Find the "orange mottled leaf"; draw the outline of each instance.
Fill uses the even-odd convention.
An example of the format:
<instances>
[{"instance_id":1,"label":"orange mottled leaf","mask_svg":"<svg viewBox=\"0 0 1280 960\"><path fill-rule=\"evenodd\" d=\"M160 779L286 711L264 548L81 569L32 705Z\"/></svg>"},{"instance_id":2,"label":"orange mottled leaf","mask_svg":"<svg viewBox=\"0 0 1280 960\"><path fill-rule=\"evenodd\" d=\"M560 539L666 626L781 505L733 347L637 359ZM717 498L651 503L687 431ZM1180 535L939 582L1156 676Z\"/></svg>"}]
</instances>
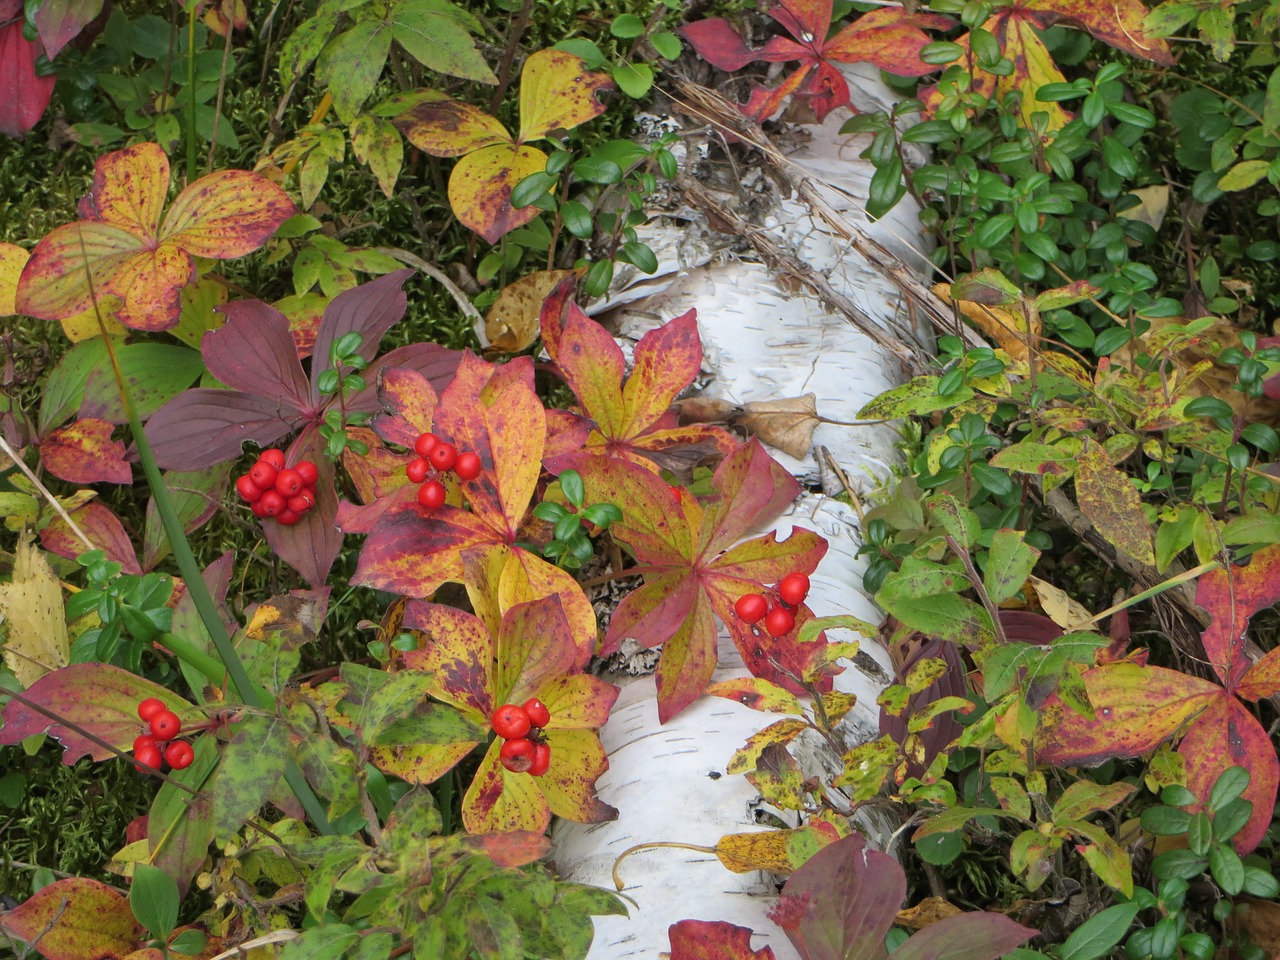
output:
<instances>
[{"instance_id":1,"label":"orange mottled leaf","mask_svg":"<svg viewBox=\"0 0 1280 960\"><path fill-rule=\"evenodd\" d=\"M1086 689L1096 714L1091 720L1064 708L1055 712L1056 720L1043 734L1044 738L1037 746L1037 757L1057 765L1096 764L1109 758L1138 756L1152 750L1170 738L1225 693L1218 685L1180 672L1158 667L1141 667L1130 662L1120 662L1087 669L1083 674Z\"/></svg>"},{"instance_id":2,"label":"orange mottled leaf","mask_svg":"<svg viewBox=\"0 0 1280 960\"><path fill-rule=\"evenodd\" d=\"M40 444L41 461L56 476L71 483L84 484L103 482L122 484L131 482L132 474L129 464L124 460L125 448L123 442L110 439L114 425L100 418L86 418L53 431Z\"/></svg>"},{"instance_id":3,"label":"orange mottled leaf","mask_svg":"<svg viewBox=\"0 0 1280 960\"><path fill-rule=\"evenodd\" d=\"M1274 744L1254 715L1233 697L1223 696L1214 701L1200 716L1179 745L1178 753L1185 759L1188 788L1203 802L1207 801L1219 776L1231 766L1242 766L1250 772L1250 783L1242 795L1253 804L1252 814L1246 825L1232 840L1241 853L1252 851L1261 841L1270 823L1280 783L1280 765Z\"/></svg>"},{"instance_id":4,"label":"orange mottled leaf","mask_svg":"<svg viewBox=\"0 0 1280 960\"><path fill-rule=\"evenodd\" d=\"M1228 690L1235 690L1251 666L1242 651L1249 619L1258 611L1280 601L1280 545L1272 545L1255 552L1248 565L1214 569L1201 576L1197 586L1196 603L1211 613L1212 620L1202 635L1202 642L1210 663ZM1272 690L1254 696L1269 695ZM1258 674L1254 679L1259 680L1263 674Z\"/></svg>"},{"instance_id":5,"label":"orange mottled leaf","mask_svg":"<svg viewBox=\"0 0 1280 960\"><path fill-rule=\"evenodd\" d=\"M161 212L169 183L169 162L158 144L143 143L103 156L97 161L92 192L79 203L82 221L53 229L35 248L19 279L15 305L18 312L45 319L63 319L85 311L95 302L125 325L143 330L164 330L177 324L181 310L180 290L197 277L195 257L228 258L242 256L263 245L282 222L297 211L279 187L259 175L243 171L221 171L197 180L180 194L162 221Z\"/></svg>"},{"instance_id":6,"label":"orange mottled leaf","mask_svg":"<svg viewBox=\"0 0 1280 960\"><path fill-rule=\"evenodd\" d=\"M752 933L750 928L738 926L724 921L690 920L680 921L670 926L668 933L671 947L670 960L775 960L775 954L768 945L754 951L750 945Z\"/></svg>"},{"instance_id":7,"label":"orange mottled leaf","mask_svg":"<svg viewBox=\"0 0 1280 960\"><path fill-rule=\"evenodd\" d=\"M755 710L777 713L802 714L803 709L797 697L783 688L769 681L756 677L743 677L711 684L704 690L707 694L735 701Z\"/></svg>"},{"instance_id":8,"label":"orange mottled leaf","mask_svg":"<svg viewBox=\"0 0 1280 960\"><path fill-rule=\"evenodd\" d=\"M136 945L140 930L127 899L106 884L87 878L73 877L57 881L44 887L22 904L0 916L0 928L16 939L34 944L36 951L48 960L99 960L130 954Z\"/></svg>"}]
</instances>

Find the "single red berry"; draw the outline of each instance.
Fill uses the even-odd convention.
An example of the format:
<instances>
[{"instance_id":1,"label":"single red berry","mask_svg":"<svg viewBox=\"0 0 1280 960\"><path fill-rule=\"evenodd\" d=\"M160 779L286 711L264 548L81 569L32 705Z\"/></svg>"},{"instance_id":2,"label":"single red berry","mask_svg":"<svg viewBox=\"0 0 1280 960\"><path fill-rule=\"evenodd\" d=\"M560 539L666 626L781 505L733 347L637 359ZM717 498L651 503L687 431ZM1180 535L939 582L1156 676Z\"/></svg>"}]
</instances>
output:
<instances>
[{"instance_id":1,"label":"single red berry","mask_svg":"<svg viewBox=\"0 0 1280 960\"><path fill-rule=\"evenodd\" d=\"M318 481L318 469L312 461L306 460L302 460L297 463L294 468L301 476L304 486L312 486Z\"/></svg>"},{"instance_id":2,"label":"single red berry","mask_svg":"<svg viewBox=\"0 0 1280 960\"><path fill-rule=\"evenodd\" d=\"M236 482L236 488L238 493L243 500L248 503L254 503L260 498L262 491L254 482L248 473L239 477Z\"/></svg>"},{"instance_id":3,"label":"single red berry","mask_svg":"<svg viewBox=\"0 0 1280 960\"><path fill-rule=\"evenodd\" d=\"M798 572L794 572L784 577L778 584L778 592L781 599L791 606L796 606L803 602L809 591L810 583L808 576Z\"/></svg>"},{"instance_id":4,"label":"single red berry","mask_svg":"<svg viewBox=\"0 0 1280 960\"><path fill-rule=\"evenodd\" d=\"M791 611L782 606L778 606L769 611L764 620L766 630L772 637L779 637L789 633L794 626L795 618Z\"/></svg>"},{"instance_id":5,"label":"single red berry","mask_svg":"<svg viewBox=\"0 0 1280 960\"><path fill-rule=\"evenodd\" d=\"M500 761L505 768L515 773L529 772L534 762L536 754L536 747L530 740L521 738L507 740L500 749Z\"/></svg>"},{"instance_id":6,"label":"single red berry","mask_svg":"<svg viewBox=\"0 0 1280 960\"><path fill-rule=\"evenodd\" d=\"M761 594L745 594L735 602L735 611L738 617L747 624L753 624L764 618L768 611L768 602Z\"/></svg>"},{"instance_id":7,"label":"single red berry","mask_svg":"<svg viewBox=\"0 0 1280 960\"><path fill-rule=\"evenodd\" d=\"M533 725L530 717L522 707L514 704L504 704L496 709L491 716L492 727L497 734L507 740L522 738L527 734Z\"/></svg>"},{"instance_id":8,"label":"single red berry","mask_svg":"<svg viewBox=\"0 0 1280 960\"><path fill-rule=\"evenodd\" d=\"M135 768L145 772L145 767L160 768L163 761L162 754L158 747L153 744L134 751L135 763Z\"/></svg>"},{"instance_id":9,"label":"single red berry","mask_svg":"<svg viewBox=\"0 0 1280 960\"><path fill-rule=\"evenodd\" d=\"M157 741L153 736L144 734L137 737L134 742L133 747L135 754L138 750L150 747L154 748L157 747Z\"/></svg>"},{"instance_id":10,"label":"single red berry","mask_svg":"<svg viewBox=\"0 0 1280 960\"><path fill-rule=\"evenodd\" d=\"M285 467L286 461L284 453L279 448L269 448L260 454L259 460L264 461L274 467L277 471Z\"/></svg>"},{"instance_id":11,"label":"single red berry","mask_svg":"<svg viewBox=\"0 0 1280 960\"><path fill-rule=\"evenodd\" d=\"M178 739L169 744L164 753L164 757L169 766L175 770L186 769L194 760L194 749L186 742Z\"/></svg>"},{"instance_id":12,"label":"single red berry","mask_svg":"<svg viewBox=\"0 0 1280 960\"><path fill-rule=\"evenodd\" d=\"M546 727L550 721L550 711L539 699L531 698L523 704L522 709L529 719L533 727L540 728Z\"/></svg>"},{"instance_id":13,"label":"single red berry","mask_svg":"<svg viewBox=\"0 0 1280 960\"><path fill-rule=\"evenodd\" d=\"M432 466L441 471L447 471L453 469L458 459L458 451L454 445L442 442L435 444L427 456Z\"/></svg>"},{"instance_id":14,"label":"single red berry","mask_svg":"<svg viewBox=\"0 0 1280 960\"><path fill-rule=\"evenodd\" d=\"M302 478L297 470L290 468L286 468L278 471L274 484L274 489L287 499L301 492L304 486Z\"/></svg>"},{"instance_id":15,"label":"single red berry","mask_svg":"<svg viewBox=\"0 0 1280 960\"><path fill-rule=\"evenodd\" d=\"M428 432L419 435L415 444L415 451L419 457L426 458L434 447L438 444L439 440L433 433Z\"/></svg>"},{"instance_id":16,"label":"single red berry","mask_svg":"<svg viewBox=\"0 0 1280 960\"><path fill-rule=\"evenodd\" d=\"M157 698L151 697L145 699L138 704L137 711L139 718L145 722L149 722L154 716L167 708L163 701Z\"/></svg>"},{"instance_id":17,"label":"single red berry","mask_svg":"<svg viewBox=\"0 0 1280 960\"><path fill-rule=\"evenodd\" d=\"M261 498L255 506L260 506L264 515L274 517L284 512L287 506L285 498L277 490L271 489L264 492Z\"/></svg>"},{"instance_id":18,"label":"single red berry","mask_svg":"<svg viewBox=\"0 0 1280 960\"><path fill-rule=\"evenodd\" d=\"M278 523L285 526L291 526L297 524L301 519L301 514L287 508L275 517Z\"/></svg>"},{"instance_id":19,"label":"single red berry","mask_svg":"<svg viewBox=\"0 0 1280 960\"><path fill-rule=\"evenodd\" d=\"M550 763L551 753L550 746L545 743L539 743L535 745L535 751L533 761L527 772L532 776L542 776L548 771Z\"/></svg>"},{"instance_id":20,"label":"single red berry","mask_svg":"<svg viewBox=\"0 0 1280 960\"><path fill-rule=\"evenodd\" d=\"M422 506L432 510L437 509L445 503L446 497L446 490L443 484L433 479L423 484L419 489L417 497L419 502Z\"/></svg>"},{"instance_id":21,"label":"single red berry","mask_svg":"<svg viewBox=\"0 0 1280 960\"><path fill-rule=\"evenodd\" d=\"M300 517L308 512L314 504L314 501L304 493L288 498L287 505L287 510L296 514Z\"/></svg>"},{"instance_id":22,"label":"single red berry","mask_svg":"<svg viewBox=\"0 0 1280 960\"><path fill-rule=\"evenodd\" d=\"M171 739L180 732L181 722L177 715L165 708L150 719L150 727L152 735L159 741L166 741Z\"/></svg>"},{"instance_id":23,"label":"single red berry","mask_svg":"<svg viewBox=\"0 0 1280 960\"><path fill-rule=\"evenodd\" d=\"M250 506L254 515L260 518L265 518L270 515L265 511L261 498Z\"/></svg>"},{"instance_id":24,"label":"single red berry","mask_svg":"<svg viewBox=\"0 0 1280 960\"><path fill-rule=\"evenodd\" d=\"M478 454L469 451L459 455L454 468L457 475L461 480L468 481L472 480L479 476L482 471L482 463Z\"/></svg>"},{"instance_id":25,"label":"single red berry","mask_svg":"<svg viewBox=\"0 0 1280 960\"><path fill-rule=\"evenodd\" d=\"M419 457L409 462L406 467L406 473L409 480L413 483L422 483L426 477L431 468L429 463L426 459Z\"/></svg>"},{"instance_id":26,"label":"single red berry","mask_svg":"<svg viewBox=\"0 0 1280 960\"><path fill-rule=\"evenodd\" d=\"M248 475L254 484L264 491L272 489L279 470L273 465L260 458L250 469Z\"/></svg>"}]
</instances>

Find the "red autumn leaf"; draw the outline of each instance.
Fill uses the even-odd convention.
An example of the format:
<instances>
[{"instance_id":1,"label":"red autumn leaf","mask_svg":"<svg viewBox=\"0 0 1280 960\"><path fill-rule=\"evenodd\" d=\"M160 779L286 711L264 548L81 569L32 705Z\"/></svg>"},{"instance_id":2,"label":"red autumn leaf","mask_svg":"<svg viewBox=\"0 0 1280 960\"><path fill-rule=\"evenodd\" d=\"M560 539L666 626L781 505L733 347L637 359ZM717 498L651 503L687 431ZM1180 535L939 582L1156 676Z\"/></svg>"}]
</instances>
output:
<instances>
[{"instance_id":1,"label":"red autumn leaf","mask_svg":"<svg viewBox=\"0 0 1280 960\"><path fill-rule=\"evenodd\" d=\"M623 638L632 638L648 647L664 645L657 673L659 718L664 723L704 692L717 662L716 618L729 626L740 651L760 676L800 693L785 667L796 658L795 628L782 638L771 638L759 624L747 625L737 618L732 607L742 594L760 591L762 583L775 583L793 571L811 574L828 547L816 533L798 528L782 543L770 534L738 543L751 528L770 522L800 491L794 479L753 439L724 460L711 480L716 493L705 506L692 496L676 493L653 472L624 459L581 454L565 463L582 474L588 503L613 503L623 511L623 519L609 528L647 569L646 583L625 598L612 616L604 651L617 651Z\"/></svg>"},{"instance_id":2,"label":"red autumn leaf","mask_svg":"<svg viewBox=\"0 0 1280 960\"><path fill-rule=\"evenodd\" d=\"M337 520L345 532L369 533L353 581L411 597L427 597L445 582L461 580L464 556L472 551L499 556L519 568L524 581L536 585L543 595L560 594L575 633L594 630L594 612L571 575L517 544L541 470L546 430L545 411L533 387L533 369L528 357L498 367L467 353L459 364L454 377L435 405L429 385L395 370L383 378L382 395L392 416L380 418L375 425L387 439L408 446L417 433L428 429L460 451L476 452L484 469L477 478L456 485L468 509L453 505L460 497L433 511L419 506L414 487L407 485L365 508L343 503Z\"/></svg>"},{"instance_id":3,"label":"red autumn leaf","mask_svg":"<svg viewBox=\"0 0 1280 960\"><path fill-rule=\"evenodd\" d=\"M921 76L937 69L920 61L919 51L931 41L921 28L947 29L953 21L933 14L912 14L894 6L871 11L831 36L833 0L782 0L768 12L792 37L775 36L758 50L750 50L726 20L714 18L689 24L679 30L700 56L721 69L733 73L752 61L797 62L801 65L774 90L756 89L743 112L761 122L777 113L787 96L795 95L809 100L819 123L834 109L850 103L848 84L834 63L869 62L886 71L904 76Z\"/></svg>"},{"instance_id":4,"label":"red autumn leaf","mask_svg":"<svg viewBox=\"0 0 1280 960\"><path fill-rule=\"evenodd\" d=\"M1136 57L1166 65L1174 62L1166 41L1146 33L1143 23L1148 11L1140 0L1120 0L1105 7L1076 0L1031 0L1027 2L996 7L982 28L997 39L1004 58L1010 60L1015 67L1008 76L996 76L974 65L971 89L995 100L1012 91L1020 94L1023 120L1031 127L1031 114L1044 111L1050 118L1049 129L1059 129L1070 117L1056 102L1040 102L1034 96L1041 85L1065 82L1039 33L1059 23L1082 28L1099 40ZM921 98L932 107L940 99L935 86L921 89ZM955 40L964 50L960 63L971 62L969 34Z\"/></svg>"},{"instance_id":5,"label":"red autumn leaf","mask_svg":"<svg viewBox=\"0 0 1280 960\"><path fill-rule=\"evenodd\" d=\"M548 49L535 52L526 59L521 75L519 135L513 137L498 120L466 102L454 100L437 91L421 91L414 106L393 121L407 139L424 152L441 157L460 157L449 178L448 194L451 207L461 223L492 243L533 219L539 212L535 205L517 209L511 205L511 192L524 177L544 171L548 155L528 143L551 136L555 131L571 129L603 113L604 107L595 94L613 87L606 75L589 72L581 59L565 51Z\"/></svg>"},{"instance_id":6,"label":"red autumn leaf","mask_svg":"<svg viewBox=\"0 0 1280 960\"><path fill-rule=\"evenodd\" d=\"M85 418L51 432L40 445L41 459L47 469L56 476L71 483L84 484L103 482L126 484L132 481L132 470L124 458L125 448L123 442L110 439L114 426L106 420L96 418Z\"/></svg>"},{"instance_id":7,"label":"red autumn leaf","mask_svg":"<svg viewBox=\"0 0 1280 960\"><path fill-rule=\"evenodd\" d=\"M64 746L63 764L71 765L84 755L96 761L109 759L117 755L97 741L102 741L124 751L130 749L136 737L146 732L144 722L138 718L137 706L144 698L160 698L187 726L204 718L193 707L163 687L110 664L84 663L60 668L39 679L22 696L43 709L49 715L10 697L0 714L0 744L13 745L30 736L47 732ZM7 696L0 690L0 701Z\"/></svg>"},{"instance_id":8,"label":"red autumn leaf","mask_svg":"<svg viewBox=\"0 0 1280 960\"><path fill-rule=\"evenodd\" d=\"M0 915L0 928L13 938L33 944L37 952L48 960L102 960L109 957L122 957L131 953L137 945L140 929L126 898L106 884L87 878L73 877L57 881L44 887L19 906Z\"/></svg>"},{"instance_id":9,"label":"red autumn leaf","mask_svg":"<svg viewBox=\"0 0 1280 960\"><path fill-rule=\"evenodd\" d=\"M54 76L36 76L35 61L42 52L41 45L29 41L23 36L22 5L20 1L9 4L0 4L0 46L0 89L6 92L0 99L0 133L12 137L22 137L38 123L50 101L56 80Z\"/></svg>"},{"instance_id":10,"label":"red autumn leaf","mask_svg":"<svg viewBox=\"0 0 1280 960\"><path fill-rule=\"evenodd\" d=\"M196 181L184 189L162 216L169 180L169 162L159 145L144 142L103 156L96 163L92 192L79 202L81 221L55 228L36 245L19 281L16 306L20 313L49 320L65 319L89 308L96 300L126 326L144 330L164 330L176 325L180 312L180 291L197 276L195 257L227 259L243 256L261 247L296 210L282 189L260 175L246 171L218 171ZM107 307L106 297L116 298L120 305Z\"/></svg>"},{"instance_id":11,"label":"red autumn leaf","mask_svg":"<svg viewBox=\"0 0 1280 960\"><path fill-rule=\"evenodd\" d=\"M456 707L465 717L488 729L492 712L503 703L522 703L533 696L544 702L552 717L544 732L552 751L552 766L541 778L509 771L499 763L500 737L491 742L461 806L464 823L469 832L544 831L553 814L589 824L617 818L617 811L597 798L594 783L608 766L598 734L618 693L615 686L584 672L594 646L594 635L574 634L558 595L517 602L532 592L518 584L518 571L511 568L491 581L486 574L494 572L474 555L468 565L468 588L477 609L496 615L503 595L515 600L487 624L480 617L449 607L412 601L406 609L404 625L426 633L427 645L403 656L405 666L430 673L435 679L432 695ZM375 751L374 762L392 772L440 775L479 744L471 742L440 747L412 747L391 757Z\"/></svg>"},{"instance_id":12,"label":"red autumn leaf","mask_svg":"<svg viewBox=\"0 0 1280 960\"><path fill-rule=\"evenodd\" d=\"M142 570L132 543L121 522L111 510L95 499L68 514L93 545L93 549L102 549L109 560L120 563L125 574L140 574ZM41 545L51 552L72 560L89 549L61 516L54 516L40 532Z\"/></svg>"},{"instance_id":13,"label":"red autumn leaf","mask_svg":"<svg viewBox=\"0 0 1280 960\"><path fill-rule=\"evenodd\" d=\"M1276 573L1280 560L1280 545L1255 551L1249 566L1223 568L1202 576L1197 592L1197 603L1213 615L1202 637L1205 653L1224 686L1175 671L1125 662L1106 664L1084 671L1086 689L1096 712L1093 720L1079 717L1052 699L1045 706L1056 719L1045 729L1046 742L1037 748L1038 757L1059 765L1098 763L1110 757L1137 757L1184 731L1178 751L1186 761L1188 787L1204 804L1220 774L1233 765L1245 766L1252 778L1244 796L1253 803L1253 816L1232 842L1242 854L1256 848L1269 825L1280 782L1280 762L1265 729L1236 697L1254 700L1280 691L1280 653L1274 650L1252 665L1244 653L1244 638L1251 615L1280 599Z\"/></svg>"},{"instance_id":14,"label":"red autumn leaf","mask_svg":"<svg viewBox=\"0 0 1280 960\"><path fill-rule=\"evenodd\" d=\"M701 368L702 350L694 309L645 334L635 347L632 373L626 377L624 353L613 338L562 293L569 285L561 285L548 301L539 318L545 347L595 427L585 441L587 452L624 457L648 468L689 466L710 451L728 455L738 444L726 430L708 424L678 425L670 408L676 397L688 387ZM548 462L549 469L562 469L557 461Z\"/></svg>"},{"instance_id":15,"label":"red autumn leaf","mask_svg":"<svg viewBox=\"0 0 1280 960\"><path fill-rule=\"evenodd\" d=\"M669 926L669 938L671 946L670 960L774 960L775 954L768 945L754 951L750 945L752 930L723 921L683 920Z\"/></svg>"}]
</instances>

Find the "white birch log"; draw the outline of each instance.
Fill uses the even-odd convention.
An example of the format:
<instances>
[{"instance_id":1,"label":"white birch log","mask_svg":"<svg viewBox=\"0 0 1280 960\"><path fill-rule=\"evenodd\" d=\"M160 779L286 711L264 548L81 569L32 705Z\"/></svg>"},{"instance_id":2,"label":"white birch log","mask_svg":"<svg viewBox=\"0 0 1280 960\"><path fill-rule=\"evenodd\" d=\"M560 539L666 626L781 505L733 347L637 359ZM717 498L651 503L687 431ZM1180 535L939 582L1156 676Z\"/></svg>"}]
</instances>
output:
<instances>
[{"instance_id":1,"label":"white birch log","mask_svg":"<svg viewBox=\"0 0 1280 960\"><path fill-rule=\"evenodd\" d=\"M902 365L851 324L807 296L787 296L762 264L740 260L688 266L676 275L644 279L647 297L617 307L609 318L623 338L636 339L648 329L696 306L711 384L706 392L736 403L816 394L818 413L830 419L852 421L866 401L903 381ZM778 718L719 698L703 697L664 726L658 724L654 683L647 677L625 686L602 736L611 767L598 782L601 797L621 810L616 822L588 826L560 821L553 830L556 864L566 879L611 887L614 860L629 846L652 841L681 841L710 847L726 834L760 829L761 799L745 778L723 773L730 756L753 734ZM669 948L668 927L682 919L725 920L755 930L754 946L770 945L779 960L797 957L785 935L766 915L777 894L771 876L729 873L711 854L662 847L634 854L621 866L626 894L636 901L629 918L598 917L591 959L655 958ZM922 351L930 341L927 332L910 326L897 287L849 249L847 243L799 199L783 199L767 223L771 233L876 322ZM872 167L856 157L866 144L837 134L846 114L841 110L810 131L811 141L792 156L814 179L831 185L823 194L843 215L903 258L909 269L923 273L917 209L908 197L883 222L869 226L850 197L865 197ZM818 617L846 613L877 623L880 615L861 587L864 564L855 557L862 540L854 510L821 494L804 494L774 526L783 537L795 524L827 536L831 548L813 577L808 604ZM886 426L846 427L820 424L814 445L829 448L855 488L869 489L885 477L894 461L893 432ZM859 703L847 721L851 744L876 728L881 680L852 666L836 679L836 688L858 694ZM869 70L848 70L855 106L880 109L896 98ZM722 632L716 681L747 674L732 642ZM770 451L802 481L816 482L819 464L812 453L801 461ZM648 241L662 250L677 250L685 240L656 230ZM861 645L889 673L887 654L869 637ZM797 757L817 769L839 763L830 753ZM664 255L664 265L680 261L679 255Z\"/></svg>"}]
</instances>

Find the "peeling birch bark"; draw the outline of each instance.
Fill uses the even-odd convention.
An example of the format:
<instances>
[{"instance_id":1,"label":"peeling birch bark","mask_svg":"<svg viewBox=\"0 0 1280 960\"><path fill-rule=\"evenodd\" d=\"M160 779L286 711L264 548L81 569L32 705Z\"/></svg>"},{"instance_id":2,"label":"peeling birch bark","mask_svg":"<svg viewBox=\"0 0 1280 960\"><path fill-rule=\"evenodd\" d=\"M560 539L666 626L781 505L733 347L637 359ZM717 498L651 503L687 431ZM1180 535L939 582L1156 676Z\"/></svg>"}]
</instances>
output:
<instances>
[{"instance_id":1,"label":"peeling birch bark","mask_svg":"<svg viewBox=\"0 0 1280 960\"><path fill-rule=\"evenodd\" d=\"M842 110L821 125L803 128L810 140L787 158L788 169L806 185L751 225L748 248L734 258L690 254L689 227L655 228L643 238L659 252L665 274L640 280L646 296L615 295L606 318L625 342L696 306L712 396L738 403L815 394L822 417L851 422L865 403L924 366L932 346L931 332L904 302L904 276L923 290L918 209L908 196L882 221L869 226L860 211L873 169L858 157L866 142L838 135ZM612 766L598 782L601 798L620 808L618 821L588 826L560 821L553 831L557 866L567 879L611 887L615 857L637 843L674 840L711 847L725 834L770 828L759 821L781 813L765 808L747 779L723 773L729 758L750 736L778 718L719 698L703 697L663 727L658 724L654 683L646 677L625 686L602 736ZM729 873L712 854L665 848L637 852L622 865L623 892L637 901L630 918L597 917L593 959L654 958L669 949L668 926L682 919L725 920L755 930L754 948L769 944L779 960L797 957L782 931L766 917L778 889L769 875ZM823 493L804 494L773 527L784 537L794 524L819 531L831 546L813 577L808 603L817 617L846 613L877 623L881 616L862 589L861 535L855 510ZM814 449L828 448L856 491L869 490L885 479L895 461L894 432L887 424L852 427L819 424ZM840 728L852 746L877 729L876 697L890 673L887 653L865 636L860 643L880 668L846 668L835 687L858 695L858 704ZM856 103L869 110L891 105L896 98L870 71L848 69ZM770 450L802 483L834 493L814 452L801 459ZM716 681L747 675L733 643L722 632ZM839 769L839 757L808 745L796 757L812 771ZM871 258L854 249L849 226L857 231ZM714 204L714 191L699 183L697 190ZM799 826L793 814L781 818Z\"/></svg>"}]
</instances>

